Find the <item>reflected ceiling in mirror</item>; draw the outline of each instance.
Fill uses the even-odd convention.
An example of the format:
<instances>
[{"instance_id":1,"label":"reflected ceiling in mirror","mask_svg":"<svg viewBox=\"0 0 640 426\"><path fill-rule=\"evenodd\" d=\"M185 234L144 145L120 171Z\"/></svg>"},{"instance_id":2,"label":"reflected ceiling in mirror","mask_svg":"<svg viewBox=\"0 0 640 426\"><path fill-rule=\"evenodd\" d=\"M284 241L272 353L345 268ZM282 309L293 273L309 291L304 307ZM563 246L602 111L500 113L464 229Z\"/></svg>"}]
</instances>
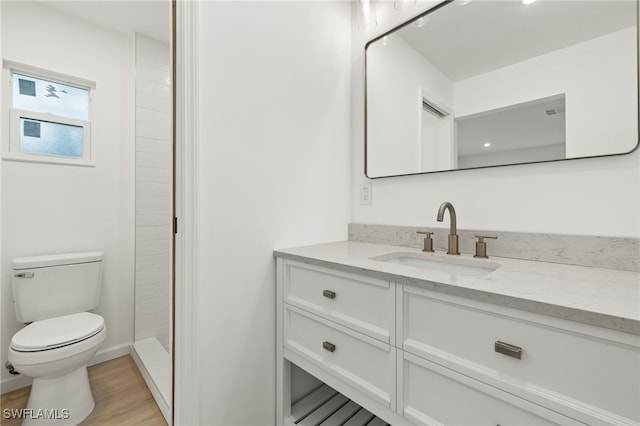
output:
<instances>
[{"instance_id":1,"label":"reflected ceiling in mirror","mask_svg":"<svg viewBox=\"0 0 640 426\"><path fill-rule=\"evenodd\" d=\"M520 0L476 0L464 5L447 1L368 43L366 47L366 143L365 174L371 178L629 153L638 146L638 0L575 0L571 1L541 0L526 5Z\"/></svg>"}]
</instances>

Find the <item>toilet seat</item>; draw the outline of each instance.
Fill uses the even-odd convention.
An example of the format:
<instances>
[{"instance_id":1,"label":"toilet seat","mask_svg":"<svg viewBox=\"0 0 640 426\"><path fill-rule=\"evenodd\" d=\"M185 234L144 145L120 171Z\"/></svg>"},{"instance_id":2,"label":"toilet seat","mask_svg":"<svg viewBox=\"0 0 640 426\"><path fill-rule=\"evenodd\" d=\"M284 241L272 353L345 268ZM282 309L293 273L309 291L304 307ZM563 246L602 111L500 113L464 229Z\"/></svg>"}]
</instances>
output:
<instances>
[{"instance_id":1,"label":"toilet seat","mask_svg":"<svg viewBox=\"0 0 640 426\"><path fill-rule=\"evenodd\" d=\"M10 345L13 350L19 352L38 352L47 351L73 345L91 338L101 332L105 328L104 320L101 316L88 312L82 312L74 314L43 320L33 322L15 334L12 339Z\"/></svg>"}]
</instances>

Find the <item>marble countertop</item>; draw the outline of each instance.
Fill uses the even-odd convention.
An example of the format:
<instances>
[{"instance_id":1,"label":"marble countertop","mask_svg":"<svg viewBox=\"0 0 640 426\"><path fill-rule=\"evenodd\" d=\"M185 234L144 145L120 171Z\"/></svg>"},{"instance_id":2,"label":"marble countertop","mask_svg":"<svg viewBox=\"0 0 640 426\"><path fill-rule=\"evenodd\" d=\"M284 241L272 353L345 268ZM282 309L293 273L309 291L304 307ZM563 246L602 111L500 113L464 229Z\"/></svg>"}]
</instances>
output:
<instances>
[{"instance_id":1,"label":"marble countertop","mask_svg":"<svg viewBox=\"0 0 640 426\"><path fill-rule=\"evenodd\" d=\"M348 241L274 250L275 256L383 279L405 284L419 285L432 290L500 305L630 333L640 335L640 273L599 268L494 257L484 260L476 259L468 253L453 257L441 252L428 254L413 248ZM481 278L423 269L371 259L402 251L417 257L443 258L470 265L485 266L489 264L499 264L498 269Z\"/></svg>"}]
</instances>

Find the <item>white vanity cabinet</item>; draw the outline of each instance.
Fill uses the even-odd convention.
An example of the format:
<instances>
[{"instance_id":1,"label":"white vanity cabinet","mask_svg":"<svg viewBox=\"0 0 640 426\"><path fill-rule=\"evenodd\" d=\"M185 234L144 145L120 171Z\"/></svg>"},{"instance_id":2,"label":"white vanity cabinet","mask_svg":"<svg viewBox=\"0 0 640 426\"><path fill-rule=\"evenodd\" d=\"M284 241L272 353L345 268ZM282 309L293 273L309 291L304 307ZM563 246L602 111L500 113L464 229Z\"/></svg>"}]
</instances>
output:
<instances>
[{"instance_id":1,"label":"white vanity cabinet","mask_svg":"<svg viewBox=\"0 0 640 426\"><path fill-rule=\"evenodd\" d=\"M640 425L640 336L432 291L419 283L399 283L374 277L368 271L350 272L277 257L278 283L278 424L286 424L291 411L289 367L292 362L390 424L463 425L558 425L584 424Z\"/></svg>"}]
</instances>

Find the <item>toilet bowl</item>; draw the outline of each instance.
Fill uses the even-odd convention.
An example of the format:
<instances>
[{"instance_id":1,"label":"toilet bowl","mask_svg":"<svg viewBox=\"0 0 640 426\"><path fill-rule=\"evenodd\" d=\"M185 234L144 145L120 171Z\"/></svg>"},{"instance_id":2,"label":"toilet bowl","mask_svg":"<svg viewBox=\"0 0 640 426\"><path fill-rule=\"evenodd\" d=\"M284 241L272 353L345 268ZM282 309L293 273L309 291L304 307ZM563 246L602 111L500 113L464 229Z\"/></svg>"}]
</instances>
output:
<instances>
[{"instance_id":1,"label":"toilet bowl","mask_svg":"<svg viewBox=\"0 0 640 426\"><path fill-rule=\"evenodd\" d=\"M93 411L95 405L87 372L87 364L100 348L106 337L106 325L102 316L87 311L97 306L101 280L102 252L87 252L13 259L12 265L14 273L12 281L17 320L28 324L12 337L8 353L8 360L16 371L33 379L26 410L22 412L23 425L77 425Z\"/></svg>"},{"instance_id":2,"label":"toilet bowl","mask_svg":"<svg viewBox=\"0 0 640 426\"><path fill-rule=\"evenodd\" d=\"M9 350L9 361L19 373L33 378L32 388L27 405L32 411L27 411L23 425L40 424L77 424L86 418L92 411L95 405L91 391L86 367L88 362L96 353L106 337L106 330L103 317L92 313L84 312L65 316L33 322L13 336ZM37 410L50 410L45 412Z\"/></svg>"}]
</instances>

